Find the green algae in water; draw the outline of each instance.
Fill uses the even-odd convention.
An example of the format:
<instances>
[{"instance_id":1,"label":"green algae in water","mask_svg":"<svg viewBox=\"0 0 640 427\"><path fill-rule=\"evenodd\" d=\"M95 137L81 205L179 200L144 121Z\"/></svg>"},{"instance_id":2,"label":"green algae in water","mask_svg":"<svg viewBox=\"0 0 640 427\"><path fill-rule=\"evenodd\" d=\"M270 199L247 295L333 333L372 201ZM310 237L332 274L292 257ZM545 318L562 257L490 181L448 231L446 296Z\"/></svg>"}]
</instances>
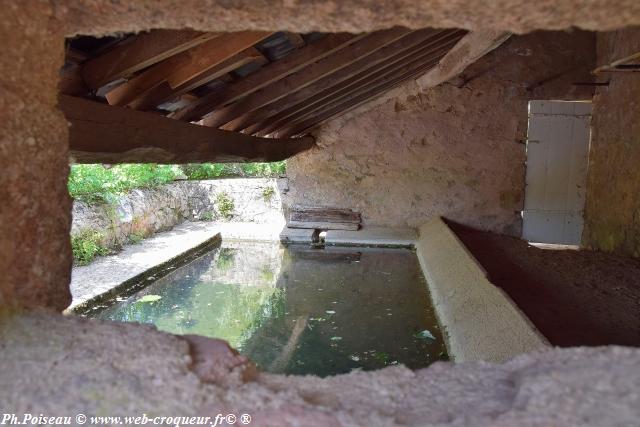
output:
<instances>
[{"instance_id":1,"label":"green algae in water","mask_svg":"<svg viewBox=\"0 0 640 427\"><path fill-rule=\"evenodd\" d=\"M161 330L178 334L195 334L224 339L255 362L262 370L278 373L327 376L358 370L371 370L397 364L404 364L413 370L447 358L444 344L415 254L411 250L397 249L348 248L313 249L296 246L283 247L273 243L225 243L221 247L174 271L133 295L120 299L112 306L90 313L94 317L110 320L153 324Z\"/></svg>"}]
</instances>

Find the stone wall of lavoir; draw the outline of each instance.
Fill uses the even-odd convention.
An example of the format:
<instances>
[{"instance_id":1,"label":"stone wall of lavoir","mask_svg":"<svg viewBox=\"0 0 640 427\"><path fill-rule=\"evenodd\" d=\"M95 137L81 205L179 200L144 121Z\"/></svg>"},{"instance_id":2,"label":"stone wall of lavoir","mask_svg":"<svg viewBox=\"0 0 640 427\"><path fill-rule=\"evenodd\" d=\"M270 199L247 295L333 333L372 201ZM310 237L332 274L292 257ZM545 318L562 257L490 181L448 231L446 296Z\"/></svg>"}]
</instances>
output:
<instances>
[{"instance_id":1,"label":"stone wall of lavoir","mask_svg":"<svg viewBox=\"0 0 640 427\"><path fill-rule=\"evenodd\" d=\"M117 202L106 204L90 204L80 201L74 201L73 208L72 236L81 234L86 230L98 231L103 237L102 245L111 248L116 248L134 239L148 236L156 232L168 230L186 220L199 221L272 223L283 222L280 193L286 185L286 179L264 178L236 178L228 179L193 181L180 181L154 188L136 189L120 197Z\"/></svg>"}]
</instances>

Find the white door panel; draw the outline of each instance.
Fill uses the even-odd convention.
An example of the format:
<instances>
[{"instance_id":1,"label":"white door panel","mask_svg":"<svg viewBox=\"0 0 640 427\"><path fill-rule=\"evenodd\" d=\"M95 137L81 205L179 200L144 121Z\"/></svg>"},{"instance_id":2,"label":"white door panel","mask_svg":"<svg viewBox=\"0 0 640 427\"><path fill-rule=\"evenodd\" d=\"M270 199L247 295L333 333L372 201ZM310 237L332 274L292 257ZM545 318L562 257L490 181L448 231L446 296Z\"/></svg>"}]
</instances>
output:
<instances>
[{"instance_id":1,"label":"white door panel","mask_svg":"<svg viewBox=\"0 0 640 427\"><path fill-rule=\"evenodd\" d=\"M591 104L586 102L531 101L529 112L529 126L527 146L526 190L523 218L523 238L531 242L579 245L581 240L588 160Z\"/></svg>"}]
</instances>

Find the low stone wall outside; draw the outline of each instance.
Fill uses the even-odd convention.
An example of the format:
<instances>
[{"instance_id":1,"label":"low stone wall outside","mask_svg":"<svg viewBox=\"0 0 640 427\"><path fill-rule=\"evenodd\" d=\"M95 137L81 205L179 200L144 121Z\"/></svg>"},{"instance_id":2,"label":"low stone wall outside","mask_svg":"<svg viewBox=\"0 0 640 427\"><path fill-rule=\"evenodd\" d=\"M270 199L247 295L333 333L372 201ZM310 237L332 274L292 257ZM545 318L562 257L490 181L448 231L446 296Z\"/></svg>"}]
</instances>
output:
<instances>
[{"instance_id":1,"label":"low stone wall outside","mask_svg":"<svg viewBox=\"0 0 640 427\"><path fill-rule=\"evenodd\" d=\"M160 187L144 189L136 189L121 197L117 203L109 204L89 204L79 201L74 201L73 208L72 236L80 234L87 230L96 231L102 234L103 238L101 243L108 248L118 248L132 239L139 239L161 231L165 231L187 220L198 221L274 223L283 221L281 193L286 187L286 179L266 178L235 178L229 179L194 181L177 181Z\"/></svg>"}]
</instances>

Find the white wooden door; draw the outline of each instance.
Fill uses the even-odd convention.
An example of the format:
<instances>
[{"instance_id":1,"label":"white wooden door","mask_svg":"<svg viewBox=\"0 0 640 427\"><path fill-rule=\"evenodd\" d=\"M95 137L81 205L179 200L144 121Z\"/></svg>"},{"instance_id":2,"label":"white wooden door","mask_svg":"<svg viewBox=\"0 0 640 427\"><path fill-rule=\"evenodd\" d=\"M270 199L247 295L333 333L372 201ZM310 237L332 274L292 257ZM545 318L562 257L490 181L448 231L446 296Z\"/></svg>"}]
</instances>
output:
<instances>
[{"instance_id":1,"label":"white wooden door","mask_svg":"<svg viewBox=\"0 0 640 427\"><path fill-rule=\"evenodd\" d=\"M525 202L523 216L523 238L530 242L575 245L580 245L583 226L583 213L586 189L590 135L591 102L531 101L529 105L529 124L527 144L527 156Z\"/></svg>"}]
</instances>

